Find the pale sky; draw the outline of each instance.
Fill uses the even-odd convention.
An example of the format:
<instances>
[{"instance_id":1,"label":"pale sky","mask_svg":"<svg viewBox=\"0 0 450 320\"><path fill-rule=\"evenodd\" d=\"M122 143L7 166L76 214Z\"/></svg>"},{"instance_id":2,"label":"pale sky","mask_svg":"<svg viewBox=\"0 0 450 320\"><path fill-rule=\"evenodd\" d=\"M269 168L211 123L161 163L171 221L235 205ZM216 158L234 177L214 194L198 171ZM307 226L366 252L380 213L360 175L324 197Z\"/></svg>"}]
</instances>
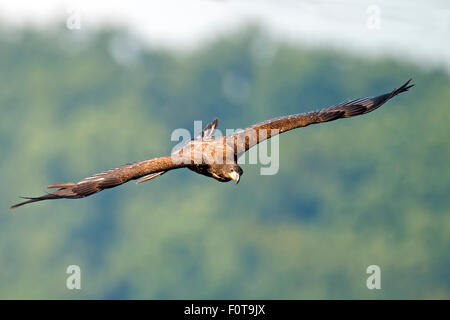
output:
<instances>
[{"instance_id":1,"label":"pale sky","mask_svg":"<svg viewBox=\"0 0 450 320\"><path fill-rule=\"evenodd\" d=\"M125 26L135 34L151 45L159 45L184 49L189 49L222 33L236 29L250 22L256 22L263 26L275 37L314 46L332 46L362 54L372 55L387 54L396 56L401 55L424 66L443 67L450 71L450 0L411 1L403 0L268 0L177 0L144 1L130 0L126 1L50 0L31 1L15 0L3 0L0 4L0 23L14 26L35 25L40 28L47 28L57 21L77 17L81 29L72 29L73 32L89 32L105 24L117 24Z\"/></svg>"}]
</instances>

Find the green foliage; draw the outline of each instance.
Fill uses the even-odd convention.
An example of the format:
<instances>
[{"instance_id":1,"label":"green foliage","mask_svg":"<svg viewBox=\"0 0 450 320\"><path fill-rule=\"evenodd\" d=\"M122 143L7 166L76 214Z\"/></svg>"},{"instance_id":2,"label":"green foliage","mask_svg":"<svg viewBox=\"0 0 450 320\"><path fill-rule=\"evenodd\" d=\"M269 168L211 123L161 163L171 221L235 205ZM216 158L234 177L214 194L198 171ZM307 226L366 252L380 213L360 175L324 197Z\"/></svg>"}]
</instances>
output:
<instances>
[{"instance_id":1,"label":"green foliage","mask_svg":"<svg viewBox=\"0 0 450 320\"><path fill-rule=\"evenodd\" d=\"M0 298L269 298L407 298L450 298L450 181L449 76L438 70L424 70L416 66L388 59L368 60L330 51L278 44L252 29L227 36L188 54L143 48L129 60L115 59L110 45L120 37L127 38L121 31L102 31L83 40L66 31L45 34L24 30L12 37L0 32L0 146L1 198L0 233ZM93 173L126 163L167 154L176 143L170 141L170 132L177 127L193 128L193 120L209 121L218 115L220 128L239 128L273 117L325 107L349 99L385 93L412 77L417 86L370 115L314 126L283 134L280 138L280 170L276 176L261 176L255 165L244 165L245 173L239 185L220 183L181 169L138 187L133 182L82 200L41 202L12 212L7 209L21 195L41 195L44 186L58 182L77 181ZM75 292L65 289L66 269L69 264L81 265L83 290ZM382 269L382 291L366 289L366 268L375 263Z\"/></svg>"}]
</instances>

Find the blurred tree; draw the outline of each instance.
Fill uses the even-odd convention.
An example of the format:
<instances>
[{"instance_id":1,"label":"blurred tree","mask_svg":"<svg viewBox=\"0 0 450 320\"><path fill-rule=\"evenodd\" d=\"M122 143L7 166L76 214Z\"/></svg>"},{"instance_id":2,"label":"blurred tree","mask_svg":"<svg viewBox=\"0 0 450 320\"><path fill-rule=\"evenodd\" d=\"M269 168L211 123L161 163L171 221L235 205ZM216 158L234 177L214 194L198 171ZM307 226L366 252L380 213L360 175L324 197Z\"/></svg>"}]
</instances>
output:
<instances>
[{"instance_id":1,"label":"blurred tree","mask_svg":"<svg viewBox=\"0 0 450 320\"><path fill-rule=\"evenodd\" d=\"M106 30L84 37L65 31L43 33L31 30L0 32L0 146L1 198L0 236L0 298L400 298L450 298L450 231L449 110L445 103L450 97L448 74L389 59L370 60L324 49L312 49L279 43L254 27L220 38L188 54L146 48L120 30ZM382 93L395 87L412 76L417 87L370 115L301 129L280 136L280 172L273 176L260 176L258 167L247 164L241 184L221 184L186 171L174 172L140 187L130 184L82 200L39 203L11 214L7 209L21 195L41 194L42 187L54 182L78 180L108 167L165 154L176 144L170 141L170 131L181 126L192 129L193 120L209 121L219 115L219 128L239 128L271 117L317 109L349 99ZM65 287L67 265L78 264L82 271L82 290L69 291ZM366 268L374 263L382 269L382 290L366 289Z\"/></svg>"}]
</instances>

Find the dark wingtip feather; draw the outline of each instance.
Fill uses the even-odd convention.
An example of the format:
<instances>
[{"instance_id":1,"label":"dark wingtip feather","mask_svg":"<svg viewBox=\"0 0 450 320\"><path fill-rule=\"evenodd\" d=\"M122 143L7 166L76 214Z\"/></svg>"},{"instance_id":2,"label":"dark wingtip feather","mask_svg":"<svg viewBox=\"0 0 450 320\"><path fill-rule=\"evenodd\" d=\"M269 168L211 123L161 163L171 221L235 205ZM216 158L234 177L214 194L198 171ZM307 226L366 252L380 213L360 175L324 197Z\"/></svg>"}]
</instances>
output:
<instances>
[{"instance_id":1,"label":"dark wingtip feather","mask_svg":"<svg viewBox=\"0 0 450 320\"><path fill-rule=\"evenodd\" d=\"M35 199L30 197L26 197L20 196L19 198L28 200L20 203L18 203L10 207L10 211L11 210L17 209L16 208L32 202L33 202L37 201Z\"/></svg>"},{"instance_id":2,"label":"dark wingtip feather","mask_svg":"<svg viewBox=\"0 0 450 320\"><path fill-rule=\"evenodd\" d=\"M393 96L394 96L400 93L408 91L408 90L414 86L414 84L410 84L410 83L412 80L413 79L409 79L406 83L403 84L400 88L396 89L395 88L391 94Z\"/></svg>"},{"instance_id":3,"label":"dark wingtip feather","mask_svg":"<svg viewBox=\"0 0 450 320\"><path fill-rule=\"evenodd\" d=\"M46 200L59 198L58 196L53 194L47 193L47 194L40 197L20 197L20 198L28 200L20 203L18 203L10 207L10 210L12 210L16 208L30 203Z\"/></svg>"},{"instance_id":4,"label":"dark wingtip feather","mask_svg":"<svg viewBox=\"0 0 450 320\"><path fill-rule=\"evenodd\" d=\"M24 201L23 203L19 203L14 205L9 208L11 210L17 209L16 208L26 204Z\"/></svg>"},{"instance_id":5,"label":"dark wingtip feather","mask_svg":"<svg viewBox=\"0 0 450 320\"><path fill-rule=\"evenodd\" d=\"M11 210L17 209L16 208L32 202L33 202L37 201L30 198L23 197L19 197L23 199L27 199L29 200L19 203L18 203L10 207L10 211Z\"/></svg>"}]
</instances>

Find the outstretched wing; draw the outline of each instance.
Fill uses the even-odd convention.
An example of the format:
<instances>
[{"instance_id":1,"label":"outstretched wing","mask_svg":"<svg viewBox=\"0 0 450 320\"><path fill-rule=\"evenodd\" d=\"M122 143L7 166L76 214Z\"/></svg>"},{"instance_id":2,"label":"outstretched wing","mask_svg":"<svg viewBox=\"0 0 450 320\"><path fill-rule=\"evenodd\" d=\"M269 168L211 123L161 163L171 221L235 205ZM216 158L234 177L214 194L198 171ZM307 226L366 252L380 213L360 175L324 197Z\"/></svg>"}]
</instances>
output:
<instances>
[{"instance_id":1,"label":"outstretched wing","mask_svg":"<svg viewBox=\"0 0 450 320\"><path fill-rule=\"evenodd\" d=\"M50 189L57 188L58 190L49 193L40 197L30 198L24 198L28 200L12 206L10 210L29 203L45 200L65 198L82 198L109 188L113 188L129 181L141 178L138 182L139 183L153 179L172 169L183 167L183 164L175 164L169 156L129 164L102 172L86 178L77 183L59 183L51 185L46 188Z\"/></svg>"},{"instance_id":2,"label":"outstretched wing","mask_svg":"<svg viewBox=\"0 0 450 320\"><path fill-rule=\"evenodd\" d=\"M370 97L353 100L320 110L307 113L292 115L270 120L260 123L235 133L226 139L234 144L235 152L237 158L243 153L253 146L273 136L296 128L303 127L313 124L331 121L342 118L346 118L368 113L378 108L390 99L399 94L406 91L414 85L409 85L411 78L405 84L389 93L374 97Z\"/></svg>"}]
</instances>

